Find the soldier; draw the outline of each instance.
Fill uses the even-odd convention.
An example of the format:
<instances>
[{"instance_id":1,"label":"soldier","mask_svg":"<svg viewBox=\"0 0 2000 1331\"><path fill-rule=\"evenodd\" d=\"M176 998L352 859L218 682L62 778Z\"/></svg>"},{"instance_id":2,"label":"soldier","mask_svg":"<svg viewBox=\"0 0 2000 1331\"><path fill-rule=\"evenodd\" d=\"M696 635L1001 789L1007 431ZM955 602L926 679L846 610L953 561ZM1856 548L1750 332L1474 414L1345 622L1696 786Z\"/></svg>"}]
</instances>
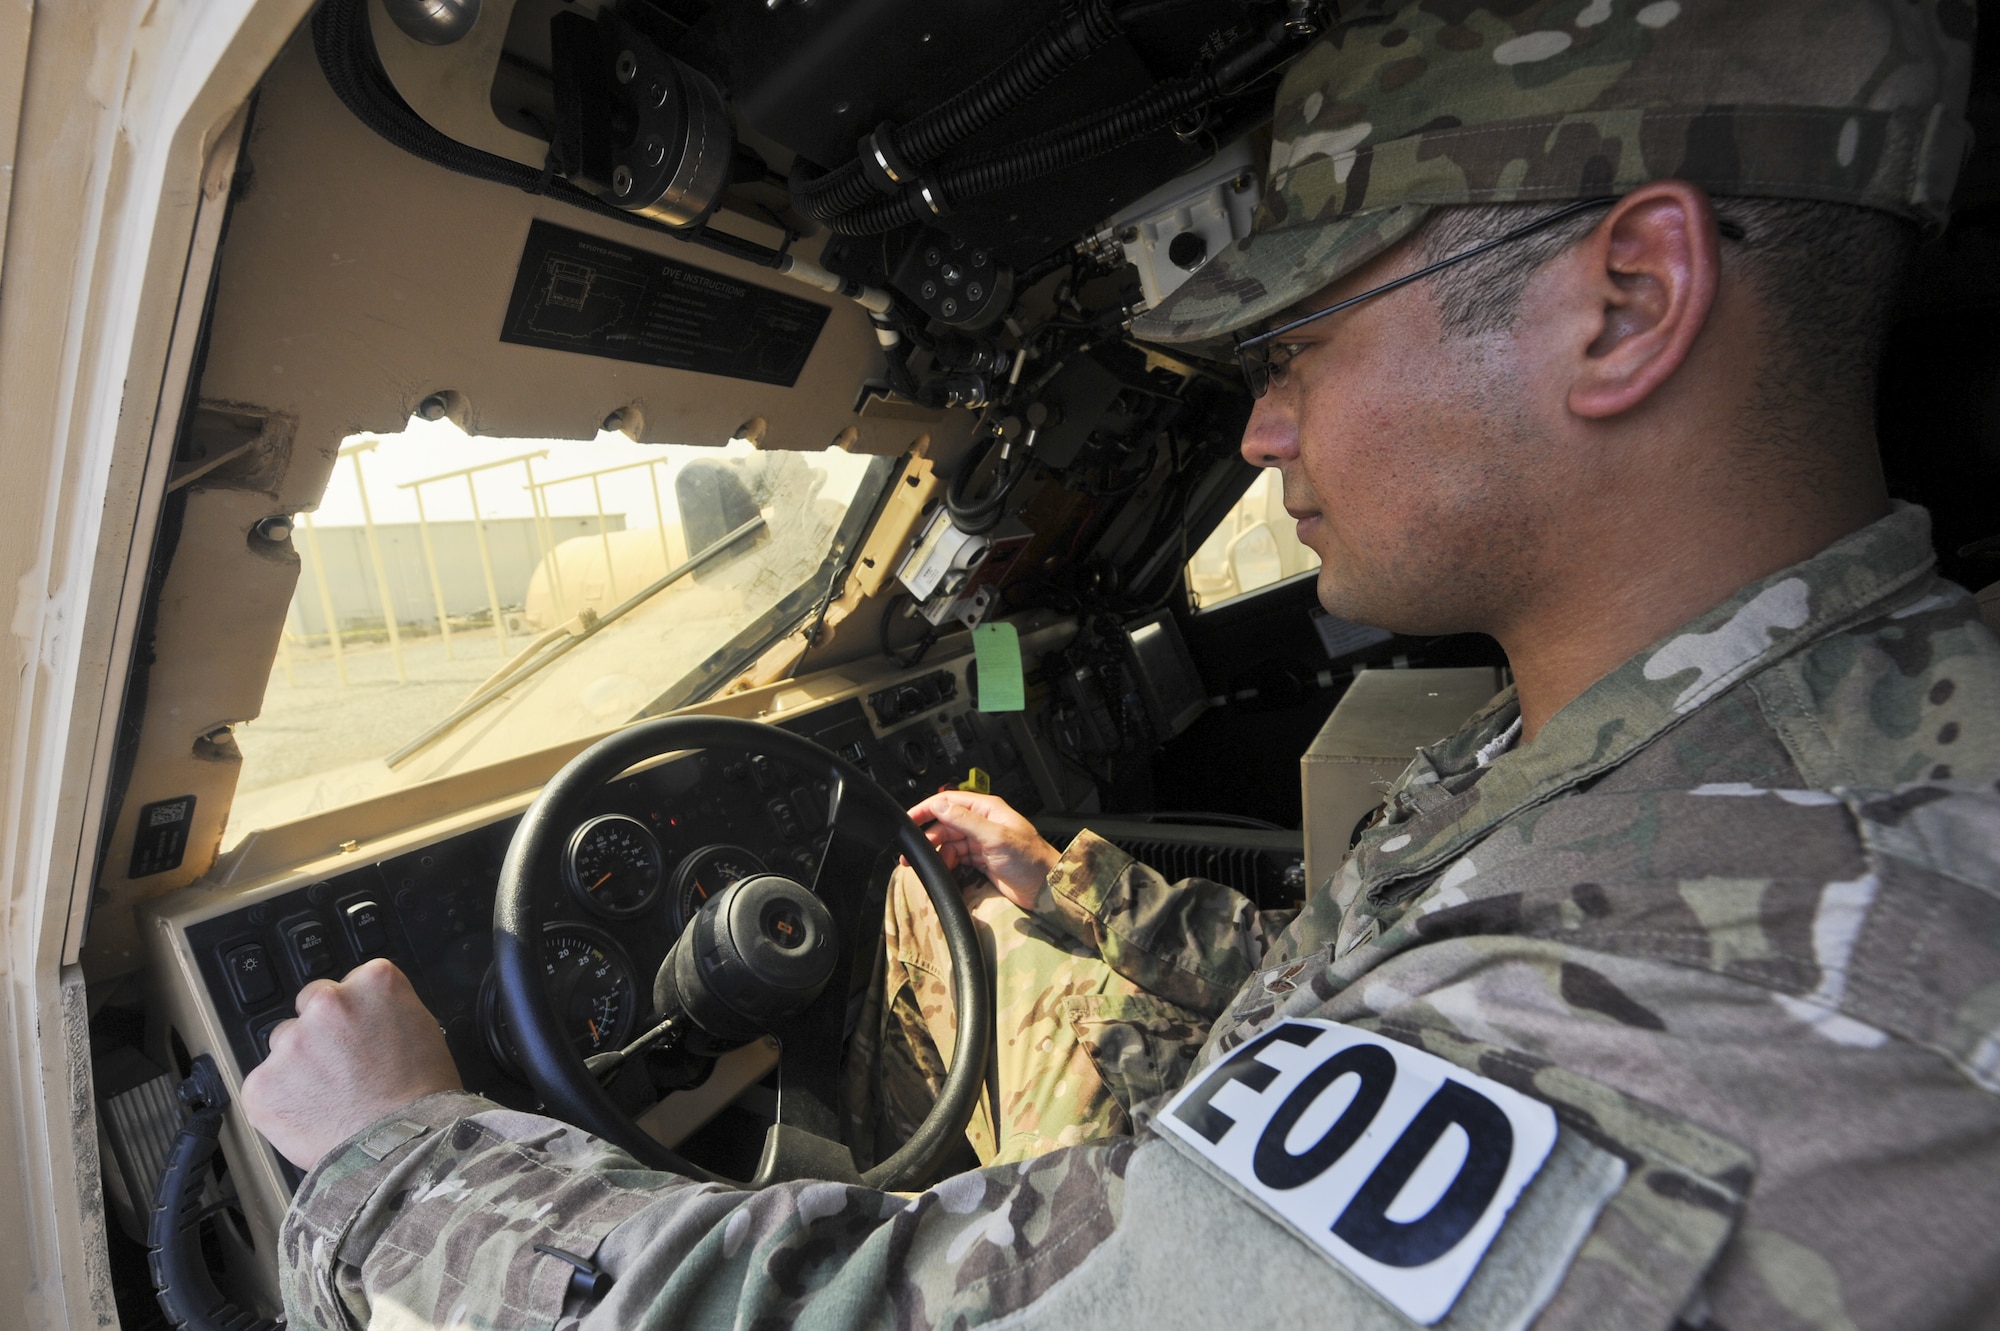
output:
<instances>
[{"instance_id":1,"label":"soldier","mask_svg":"<svg viewBox=\"0 0 2000 1331\"><path fill-rule=\"evenodd\" d=\"M308 987L243 1092L253 1122L304 1168L280 1252L292 1325L864 1326L1134 1326L1947 1327L2000 1325L2000 652L1968 595L1933 576L1925 515L1883 495L1870 435L1873 353L1912 225L1939 224L1961 150L1972 6L1947 0L1615 0L1512 6L1356 5L1285 76L1258 231L1214 260L1140 330L1197 342L1233 334L1255 406L1244 454L1280 471L1331 611L1409 631L1489 631L1506 647L1519 683L1452 737L1419 753L1337 876L1287 922L1205 883L1169 885L1087 833L1058 858L993 802L927 802L937 842L993 879L981 913L1043 935L997 958L1002 1041L1034 1031L980 1149L993 1163L910 1197L811 1181L745 1194L644 1171L601 1141L463 1094L431 1020L387 962ZM893 993L876 1028L918 1075L934 1029L916 978ZM1069 1008L1018 979L1058 951L1073 962ZM567 1294L570 1269L553 1250L593 1261L617 1282L600 1298ZM1104 1089L1057 1088L1080 1063L1056 1044L1057 1016Z\"/></svg>"}]
</instances>

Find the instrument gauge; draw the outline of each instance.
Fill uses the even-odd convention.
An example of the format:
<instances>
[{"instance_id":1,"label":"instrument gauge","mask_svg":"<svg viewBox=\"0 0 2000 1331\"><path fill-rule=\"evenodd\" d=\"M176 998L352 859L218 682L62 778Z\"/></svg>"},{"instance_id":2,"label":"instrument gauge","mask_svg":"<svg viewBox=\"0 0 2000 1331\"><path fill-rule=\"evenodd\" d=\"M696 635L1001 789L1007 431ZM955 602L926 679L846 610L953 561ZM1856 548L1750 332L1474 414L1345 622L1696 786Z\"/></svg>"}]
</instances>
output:
<instances>
[{"instance_id":1,"label":"instrument gauge","mask_svg":"<svg viewBox=\"0 0 2000 1331\"><path fill-rule=\"evenodd\" d=\"M587 925L564 922L546 925L542 942L544 981L550 1004L566 1037L582 1057L618 1049L633 1035L638 1008L638 994L634 968L621 947L607 935ZM479 1006L489 1050L505 1072L522 1077L514 1040L498 1002L497 971L490 968L480 992Z\"/></svg>"},{"instance_id":2,"label":"instrument gauge","mask_svg":"<svg viewBox=\"0 0 2000 1331\"><path fill-rule=\"evenodd\" d=\"M565 876L572 891L587 908L606 916L623 919L641 914L656 902L665 876L661 847L651 831L636 819L617 813L595 817L579 826L571 838L565 860Z\"/></svg>"},{"instance_id":3,"label":"instrument gauge","mask_svg":"<svg viewBox=\"0 0 2000 1331\"><path fill-rule=\"evenodd\" d=\"M706 901L738 881L767 872L765 865L755 854L738 846L719 844L699 849L685 858L677 868L673 889L677 929L685 929Z\"/></svg>"}]
</instances>

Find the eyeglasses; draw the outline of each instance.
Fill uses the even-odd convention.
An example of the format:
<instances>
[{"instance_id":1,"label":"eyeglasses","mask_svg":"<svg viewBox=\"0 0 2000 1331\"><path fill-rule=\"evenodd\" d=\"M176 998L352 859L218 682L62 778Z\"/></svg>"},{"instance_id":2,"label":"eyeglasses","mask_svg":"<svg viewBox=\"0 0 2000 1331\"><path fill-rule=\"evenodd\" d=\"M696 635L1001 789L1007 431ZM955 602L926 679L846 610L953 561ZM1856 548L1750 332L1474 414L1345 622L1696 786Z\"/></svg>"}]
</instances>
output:
<instances>
[{"instance_id":1,"label":"eyeglasses","mask_svg":"<svg viewBox=\"0 0 2000 1331\"><path fill-rule=\"evenodd\" d=\"M1235 342L1240 369L1253 399L1263 397L1273 382L1282 382L1285 366L1298 349L1278 340L1304 326L1535 233L1585 210L1610 205L1615 199L1603 198L1577 202L1500 236L1264 332Z\"/></svg>"}]
</instances>

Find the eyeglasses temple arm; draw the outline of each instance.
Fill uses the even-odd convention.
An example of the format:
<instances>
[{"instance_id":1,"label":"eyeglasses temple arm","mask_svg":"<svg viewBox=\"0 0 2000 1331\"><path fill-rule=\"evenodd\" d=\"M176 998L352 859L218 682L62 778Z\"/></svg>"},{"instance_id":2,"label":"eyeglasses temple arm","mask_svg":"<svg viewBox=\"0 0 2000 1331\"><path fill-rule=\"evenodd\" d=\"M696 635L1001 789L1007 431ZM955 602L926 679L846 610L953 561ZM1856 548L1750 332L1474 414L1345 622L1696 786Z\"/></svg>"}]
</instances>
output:
<instances>
[{"instance_id":1,"label":"eyeglasses temple arm","mask_svg":"<svg viewBox=\"0 0 2000 1331\"><path fill-rule=\"evenodd\" d=\"M1456 264L1475 258L1496 248L1539 231L1586 209L1610 203L1613 199L1602 198L1577 202L1533 222L1385 283L1252 337L1240 339L1236 344L1239 350L1260 346L1300 327L1377 296L1382 295Z\"/></svg>"}]
</instances>

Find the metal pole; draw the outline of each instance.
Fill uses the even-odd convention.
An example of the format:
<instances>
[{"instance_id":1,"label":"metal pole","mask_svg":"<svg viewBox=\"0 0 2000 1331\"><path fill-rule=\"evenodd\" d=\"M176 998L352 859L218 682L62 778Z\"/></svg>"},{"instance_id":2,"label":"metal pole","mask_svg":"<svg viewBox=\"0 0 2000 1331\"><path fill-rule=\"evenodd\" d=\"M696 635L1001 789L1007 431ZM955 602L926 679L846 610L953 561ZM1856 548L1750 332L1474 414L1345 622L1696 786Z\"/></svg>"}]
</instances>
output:
<instances>
[{"instance_id":1,"label":"metal pole","mask_svg":"<svg viewBox=\"0 0 2000 1331\"><path fill-rule=\"evenodd\" d=\"M673 566L664 519L664 514L658 479L658 461L648 463L647 470L656 509L656 521L662 558L662 566L663 572Z\"/></svg>"},{"instance_id":2,"label":"metal pole","mask_svg":"<svg viewBox=\"0 0 2000 1331\"><path fill-rule=\"evenodd\" d=\"M508 655L509 647L503 612L500 603L490 549L479 508L474 477L478 472L511 465L529 459L546 457L546 449L523 455L501 459L400 483L400 488L414 490L426 485L462 476L466 479L474 528L490 610L503 659Z\"/></svg>"},{"instance_id":3,"label":"metal pole","mask_svg":"<svg viewBox=\"0 0 2000 1331\"><path fill-rule=\"evenodd\" d=\"M544 565L548 571L549 589L555 608L554 619L559 622L569 617L568 605L560 572L559 561L554 558L556 543L547 508L546 496L532 473L532 456L523 459L531 503L534 512L538 544Z\"/></svg>"},{"instance_id":4,"label":"metal pole","mask_svg":"<svg viewBox=\"0 0 2000 1331\"><path fill-rule=\"evenodd\" d=\"M322 550L319 544L312 515L307 513L303 516L309 544L314 576L340 685L344 689L349 683L339 622L331 594Z\"/></svg>"},{"instance_id":5,"label":"metal pole","mask_svg":"<svg viewBox=\"0 0 2000 1331\"><path fill-rule=\"evenodd\" d=\"M390 585L372 517L360 455L376 447L377 441L369 440L342 450L352 462L362 509L365 536L381 602L391 650L399 683L408 683L408 675L401 648L398 618L392 597Z\"/></svg>"},{"instance_id":6,"label":"metal pole","mask_svg":"<svg viewBox=\"0 0 2000 1331\"><path fill-rule=\"evenodd\" d=\"M606 562L606 576L609 595L607 606L616 605L619 601L615 573L613 569L611 545L609 541L602 500L600 480L598 474L591 475L600 539Z\"/></svg>"},{"instance_id":7,"label":"metal pole","mask_svg":"<svg viewBox=\"0 0 2000 1331\"><path fill-rule=\"evenodd\" d=\"M278 650L279 661L288 686L296 686L296 678L290 646L293 622L295 615L295 600L288 604L285 620L281 628Z\"/></svg>"},{"instance_id":8,"label":"metal pole","mask_svg":"<svg viewBox=\"0 0 2000 1331\"><path fill-rule=\"evenodd\" d=\"M452 639L449 616L431 536L428 529L427 516L420 486L413 489L419 520L420 538L444 646L448 659L455 659L455 649Z\"/></svg>"},{"instance_id":9,"label":"metal pole","mask_svg":"<svg viewBox=\"0 0 2000 1331\"><path fill-rule=\"evenodd\" d=\"M474 527L484 580L501 656L504 660L509 653L509 646L488 542L478 504L473 472L467 470L465 477L471 502Z\"/></svg>"}]
</instances>

